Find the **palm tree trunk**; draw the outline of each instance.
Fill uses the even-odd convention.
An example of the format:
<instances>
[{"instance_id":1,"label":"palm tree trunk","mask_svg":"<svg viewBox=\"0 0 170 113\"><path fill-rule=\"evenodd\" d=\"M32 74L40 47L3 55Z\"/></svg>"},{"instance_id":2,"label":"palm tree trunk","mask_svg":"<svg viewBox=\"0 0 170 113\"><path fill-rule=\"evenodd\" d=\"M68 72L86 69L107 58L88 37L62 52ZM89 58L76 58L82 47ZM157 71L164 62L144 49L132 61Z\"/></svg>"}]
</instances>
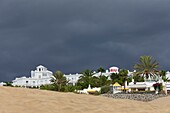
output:
<instances>
[{"instance_id":1,"label":"palm tree trunk","mask_svg":"<svg viewBox=\"0 0 170 113\"><path fill-rule=\"evenodd\" d=\"M59 84L58 86L58 90L60 93L61 88L61 84Z\"/></svg>"},{"instance_id":2,"label":"palm tree trunk","mask_svg":"<svg viewBox=\"0 0 170 113\"><path fill-rule=\"evenodd\" d=\"M126 88L127 84L126 86L127 82L128 81L124 80L124 92L126 92Z\"/></svg>"},{"instance_id":3,"label":"palm tree trunk","mask_svg":"<svg viewBox=\"0 0 170 113\"><path fill-rule=\"evenodd\" d=\"M124 92L126 92L126 88L125 83L124 81Z\"/></svg>"},{"instance_id":4,"label":"palm tree trunk","mask_svg":"<svg viewBox=\"0 0 170 113\"><path fill-rule=\"evenodd\" d=\"M102 76L102 72L101 71L100 76Z\"/></svg>"}]
</instances>

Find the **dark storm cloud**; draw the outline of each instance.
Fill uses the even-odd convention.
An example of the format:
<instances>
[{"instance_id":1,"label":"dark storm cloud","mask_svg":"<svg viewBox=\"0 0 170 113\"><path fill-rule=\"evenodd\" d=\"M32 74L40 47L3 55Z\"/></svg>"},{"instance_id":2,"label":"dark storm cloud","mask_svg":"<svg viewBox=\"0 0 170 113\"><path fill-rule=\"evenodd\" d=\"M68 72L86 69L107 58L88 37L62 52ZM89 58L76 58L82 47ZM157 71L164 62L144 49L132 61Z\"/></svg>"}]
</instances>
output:
<instances>
[{"instance_id":1,"label":"dark storm cloud","mask_svg":"<svg viewBox=\"0 0 170 113\"><path fill-rule=\"evenodd\" d=\"M28 0L5 0L0 2L0 49L1 53L0 58L0 79L1 81L14 79L14 77L23 75L30 76L30 70L34 69L37 65L42 64L53 71L60 70L66 73L74 73L83 71L85 69L92 69L96 70L99 66L103 66L105 68L109 68L109 66L115 65L121 68L133 69L133 65L137 62L140 55L150 55L156 58L164 69L169 69L170 60L169 62L170 22L170 7L169 9L170 1L152 0L144 0L140 1L132 0L125 1L117 0L112 1L110 0L106 1L98 0L86 0L82 1L78 0Z\"/></svg>"}]
</instances>

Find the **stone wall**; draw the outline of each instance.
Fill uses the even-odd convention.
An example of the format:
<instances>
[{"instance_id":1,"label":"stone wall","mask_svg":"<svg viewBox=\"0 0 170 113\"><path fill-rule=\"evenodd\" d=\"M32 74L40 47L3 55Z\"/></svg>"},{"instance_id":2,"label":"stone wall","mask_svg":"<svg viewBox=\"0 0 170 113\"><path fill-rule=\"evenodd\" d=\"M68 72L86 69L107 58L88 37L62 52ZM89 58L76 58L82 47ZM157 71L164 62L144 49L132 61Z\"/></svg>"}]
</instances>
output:
<instances>
[{"instance_id":1,"label":"stone wall","mask_svg":"<svg viewBox=\"0 0 170 113\"><path fill-rule=\"evenodd\" d=\"M142 101L146 102L151 101L160 97L164 97L168 95L162 94L156 94L158 95L154 94L123 94L119 93L121 94L103 94L100 96L111 97L109 98L120 99L128 99L133 100Z\"/></svg>"}]
</instances>

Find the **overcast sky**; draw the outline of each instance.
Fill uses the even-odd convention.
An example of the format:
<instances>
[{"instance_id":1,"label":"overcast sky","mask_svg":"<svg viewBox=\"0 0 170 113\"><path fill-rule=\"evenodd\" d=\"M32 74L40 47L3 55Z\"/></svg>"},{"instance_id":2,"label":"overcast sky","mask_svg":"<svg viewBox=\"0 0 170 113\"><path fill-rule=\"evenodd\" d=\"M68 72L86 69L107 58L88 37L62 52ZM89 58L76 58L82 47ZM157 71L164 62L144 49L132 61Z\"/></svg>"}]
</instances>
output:
<instances>
[{"instance_id":1,"label":"overcast sky","mask_svg":"<svg viewBox=\"0 0 170 113\"><path fill-rule=\"evenodd\" d=\"M0 81L12 81L15 77L26 76L30 76L30 71L35 69L35 67L41 64L45 66L52 71L60 70L64 73L78 73L86 69L96 70L101 66L107 69L111 66L117 66L120 68L124 68L132 70L134 65L138 60L141 55L149 55L154 57L160 64L163 70L170 70L170 24L170 0L0 0Z\"/></svg>"}]
</instances>

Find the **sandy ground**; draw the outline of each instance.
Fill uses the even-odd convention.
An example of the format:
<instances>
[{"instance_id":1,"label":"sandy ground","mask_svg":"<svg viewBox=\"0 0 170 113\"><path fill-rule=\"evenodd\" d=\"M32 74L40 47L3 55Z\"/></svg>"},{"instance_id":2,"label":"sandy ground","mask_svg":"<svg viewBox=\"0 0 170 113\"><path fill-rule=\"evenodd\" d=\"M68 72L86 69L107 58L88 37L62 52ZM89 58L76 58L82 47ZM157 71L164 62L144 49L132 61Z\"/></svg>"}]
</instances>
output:
<instances>
[{"instance_id":1,"label":"sandy ground","mask_svg":"<svg viewBox=\"0 0 170 113\"><path fill-rule=\"evenodd\" d=\"M107 98L107 97L96 96L80 94L66 93L60 93L56 92L39 90L33 89L18 88L4 87L0 87L0 113L170 113L170 95L169 97L165 97L149 102L144 102L129 100Z\"/></svg>"}]
</instances>

